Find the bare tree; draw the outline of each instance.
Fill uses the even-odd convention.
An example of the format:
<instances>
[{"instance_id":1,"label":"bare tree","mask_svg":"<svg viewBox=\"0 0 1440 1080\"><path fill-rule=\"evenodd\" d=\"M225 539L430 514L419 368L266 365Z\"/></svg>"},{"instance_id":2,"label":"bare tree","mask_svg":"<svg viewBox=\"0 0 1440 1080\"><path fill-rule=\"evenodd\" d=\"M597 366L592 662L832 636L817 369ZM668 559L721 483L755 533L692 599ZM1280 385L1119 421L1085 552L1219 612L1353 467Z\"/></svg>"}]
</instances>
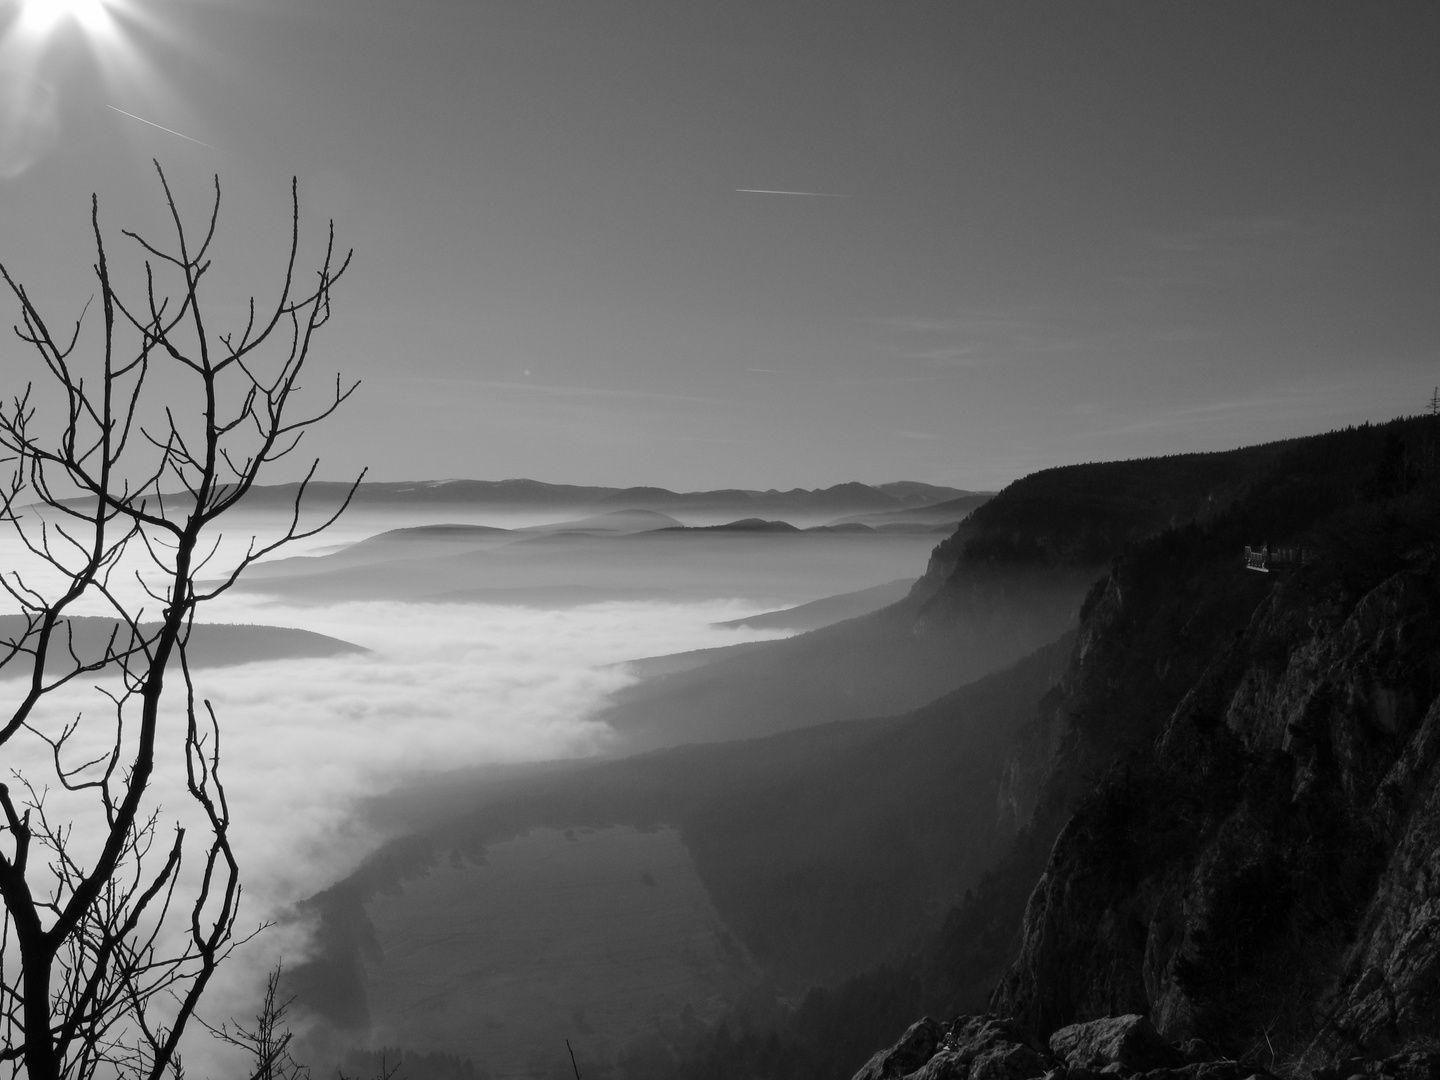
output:
<instances>
[{"instance_id":1,"label":"bare tree","mask_svg":"<svg viewBox=\"0 0 1440 1080\"><path fill-rule=\"evenodd\" d=\"M211 1034L225 1044L245 1052L250 1062L247 1080L310 1080L312 1074L309 1066L296 1061L290 1049L294 1036L286 1021L288 1010L294 1001L293 997L283 1000L279 997L283 966L278 964L269 974L259 1010L249 1028L234 1020L216 1026L200 1021ZM389 1049L381 1048L377 1070L372 1080L405 1080L400 1071L403 1055L398 1050L396 1064L389 1064ZM338 1065L336 1071L337 1080L352 1080Z\"/></svg>"},{"instance_id":2,"label":"bare tree","mask_svg":"<svg viewBox=\"0 0 1440 1080\"><path fill-rule=\"evenodd\" d=\"M315 335L331 317L331 291L351 260L335 248L333 222L314 279L298 282L299 208L294 184L289 250L271 303L250 305L230 333L212 328L207 280L220 205L219 177L203 237L187 230L167 179L156 162L170 223L163 243L124 230L137 264L131 290L116 288L95 198L91 208L97 290L81 315L57 334L23 284L0 264L0 275L19 304L17 336L35 374L0 405L1 526L22 544L23 567L0 567L0 581L13 609L0 648L0 688L11 701L0 719L0 900L0 1059L33 1079L179 1076L178 1042L215 970L235 946L241 880L230 842L231 815L220 773L220 725L208 699L198 698L186 653L197 607L226 591L252 561L332 523L340 510L311 525L302 520L302 501L319 462L311 463L276 533L224 556L216 524L238 505L273 463L293 453L306 430L332 413L356 388L340 382L307 412L296 401ZM190 809L174 819L160 817L158 779L169 767ZM104 612L103 646L78 645L76 613ZM24 361L4 358L7 375Z\"/></svg>"},{"instance_id":3,"label":"bare tree","mask_svg":"<svg viewBox=\"0 0 1440 1080\"><path fill-rule=\"evenodd\" d=\"M278 965L269 974L261 1006L252 1027L247 1028L238 1022L216 1026L205 1025L212 1034L226 1044L245 1051L252 1061L248 1080L309 1080L310 1068L296 1061L290 1051L293 1034L286 1023L286 1015L294 998L280 1000L279 993L282 968Z\"/></svg>"}]
</instances>

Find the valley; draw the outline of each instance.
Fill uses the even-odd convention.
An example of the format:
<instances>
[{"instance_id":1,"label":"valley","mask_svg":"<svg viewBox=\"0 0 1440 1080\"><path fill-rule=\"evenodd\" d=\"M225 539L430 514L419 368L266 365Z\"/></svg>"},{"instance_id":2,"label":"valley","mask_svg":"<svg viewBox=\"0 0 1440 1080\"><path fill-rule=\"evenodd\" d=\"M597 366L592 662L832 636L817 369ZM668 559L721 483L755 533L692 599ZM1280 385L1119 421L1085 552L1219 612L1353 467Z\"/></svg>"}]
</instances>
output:
<instances>
[{"instance_id":1,"label":"valley","mask_svg":"<svg viewBox=\"0 0 1440 1080\"><path fill-rule=\"evenodd\" d=\"M622 736L607 759L453 777L424 794L398 791L370 808L397 836L306 907L321 923L318 956L291 974L317 1047L401 1045L407 1006L383 970L390 952L409 965L405 926L427 925L444 906L526 904L523 884L477 872L493 853L546 850L581 875L572 836L669 836L669 871L692 883L654 914L657 938L703 894L711 928L736 951L693 949L700 966L634 997L597 1032L599 996L537 961L502 999L572 1003L533 1006L534 1038L551 1046L524 1066L488 1055L484 1036L410 1046L464 1057L495 1076L542 1076L562 1069L565 1038L597 1076L709 1076L716 1060L758 1076L845 1076L919 1014L1001 1009L1041 1035L1079 1017L1155 1008L1145 981L1098 999L1087 981L1096 959L1050 957L1061 931L1030 929L1033 919L1107 919L1145 869L1104 870L1117 830L1153 829L1159 848L1210 827L1153 803L1161 791L1184 792L1185 807L1224 799L1180 719L1155 727L1169 713L1207 717L1203 687L1226 677L1216 646L1257 633L1254 621L1301 587L1313 596L1351 580L1354 537L1366 536L1370 583L1423 561L1431 504L1419 479L1387 480L1387 440L1431 437L1417 425L1347 432L1222 454L1081 466L1034 476L1009 487L938 546L905 596L886 607L788 638L636 663L639 680L613 693L596 716ZM1028 898L1060 834L1080 874L1103 873L1112 892L1051 917ZM1268 579L1243 568L1242 536L1306 537L1329 556L1291 578ZM1265 1006L1255 1003L1208 1020L1164 1004L1162 1032L1197 1032L1238 1054L1248 1051L1245 1024ZM1397 731L1414 731L1436 687L1424 677L1398 693ZM451 998L461 995L461 970L488 947L459 944L435 972ZM1159 730L1184 771L1144 763ZM1284 1046L1299 1055L1315 1036L1294 1011ZM1110 964L1137 963L1153 946L1109 944ZM1183 974L1167 1000L1201 1002L1204 985ZM1403 497L1406 517L1382 526L1369 508Z\"/></svg>"}]
</instances>

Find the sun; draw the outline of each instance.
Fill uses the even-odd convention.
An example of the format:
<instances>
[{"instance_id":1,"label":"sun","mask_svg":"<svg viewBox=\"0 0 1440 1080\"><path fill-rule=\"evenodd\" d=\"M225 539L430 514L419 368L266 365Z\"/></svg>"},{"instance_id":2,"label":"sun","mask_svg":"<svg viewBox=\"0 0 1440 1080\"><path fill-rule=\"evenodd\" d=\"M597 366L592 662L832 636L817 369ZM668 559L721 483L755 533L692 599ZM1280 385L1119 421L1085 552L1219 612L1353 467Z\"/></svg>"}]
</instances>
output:
<instances>
[{"instance_id":1,"label":"sun","mask_svg":"<svg viewBox=\"0 0 1440 1080\"><path fill-rule=\"evenodd\" d=\"M73 22L92 35L107 31L112 26L108 0L22 0L20 15L20 26L29 33L44 36L61 29L63 24Z\"/></svg>"},{"instance_id":2,"label":"sun","mask_svg":"<svg viewBox=\"0 0 1440 1080\"><path fill-rule=\"evenodd\" d=\"M151 103L167 96L166 84L137 43L135 31L141 28L151 40L172 41L177 37L164 22L148 17L138 0L0 0L0 181L20 176L44 157L61 133L58 105L66 79L81 68L100 77L86 93L104 95L90 104L96 108L111 101ZM110 105L117 113L134 114Z\"/></svg>"}]
</instances>

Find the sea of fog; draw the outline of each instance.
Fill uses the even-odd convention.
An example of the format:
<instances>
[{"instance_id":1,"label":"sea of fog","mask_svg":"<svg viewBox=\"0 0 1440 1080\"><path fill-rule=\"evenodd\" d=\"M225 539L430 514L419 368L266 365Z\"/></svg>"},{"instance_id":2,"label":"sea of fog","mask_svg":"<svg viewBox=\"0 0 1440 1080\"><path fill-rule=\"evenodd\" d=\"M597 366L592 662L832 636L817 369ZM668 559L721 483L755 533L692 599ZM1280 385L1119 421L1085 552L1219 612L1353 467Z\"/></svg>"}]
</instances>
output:
<instances>
[{"instance_id":1,"label":"sea of fog","mask_svg":"<svg viewBox=\"0 0 1440 1080\"><path fill-rule=\"evenodd\" d=\"M713 625L795 602L758 594L747 584L741 559L730 596L708 598L605 602L554 609L475 603L427 603L369 600L293 604L263 593L228 592L202 608L200 621L296 627L340 638L368 651L320 659L287 659L196 671L197 692L212 704L222 727L222 772L233 816L232 838L246 890L239 928L276 923L244 948L208 996L205 1013L213 1019L251 1015L265 974L278 960L298 961L307 949L305 924L287 919L295 904L343 876L386 837L362 811L366 800L446 770L483 765L599 755L621 749L612 730L596 717L608 696L636 679L623 661L784 635ZM32 726L51 730L82 713L87 719L67 752L75 763L101 752L108 737L103 702L93 690L107 681L93 678L45 701ZM171 697L156 790L163 814L186 818L182 766L177 747L183 717L180 697ZM832 583L834 593L921 573L931 539L917 538L914 544L883 549L867 579ZM354 518L287 550L285 554L320 554L402 522ZM44 778L50 749L33 736L6 749L5 773ZM73 814L79 843L90 833L84 803L52 791L47 807L57 819ZM10 537L0 540L0 566L9 569L26 562ZM232 555L246 533L243 527L226 540L215 565ZM513 528L541 520L533 516L473 521ZM17 680L0 680L0 696L8 702L20 693ZM106 614L103 604L87 603L74 614ZM197 1044L191 1058L202 1063L208 1050Z\"/></svg>"}]
</instances>

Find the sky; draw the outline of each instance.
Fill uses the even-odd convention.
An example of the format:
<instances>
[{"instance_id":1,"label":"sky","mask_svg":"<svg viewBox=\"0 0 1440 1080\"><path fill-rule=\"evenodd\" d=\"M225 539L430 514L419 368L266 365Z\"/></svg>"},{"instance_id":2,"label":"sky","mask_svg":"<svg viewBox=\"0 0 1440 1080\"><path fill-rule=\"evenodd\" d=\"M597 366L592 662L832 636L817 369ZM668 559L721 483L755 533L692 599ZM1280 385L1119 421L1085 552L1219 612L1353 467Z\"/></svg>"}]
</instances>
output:
<instances>
[{"instance_id":1,"label":"sky","mask_svg":"<svg viewBox=\"0 0 1440 1080\"><path fill-rule=\"evenodd\" d=\"M305 267L317 264L327 219L356 256L314 353L316 394L337 369L363 386L309 441L325 477L534 479L584 484L771 488L912 479L983 490L1047 465L1236 446L1421 411L1440 375L1440 8L1428 3L803 3L592 0L0 0L0 260L59 323L74 318L92 290L88 203L97 193L111 262L130 289L144 272L121 228L161 236L164 206L150 159L164 165L188 222L203 221L214 174L223 190L211 306L219 320L240 318L246 295L273 295L288 233L290 178L299 178ZM24 380L32 360L15 344L0 346L5 390Z\"/></svg>"}]
</instances>

